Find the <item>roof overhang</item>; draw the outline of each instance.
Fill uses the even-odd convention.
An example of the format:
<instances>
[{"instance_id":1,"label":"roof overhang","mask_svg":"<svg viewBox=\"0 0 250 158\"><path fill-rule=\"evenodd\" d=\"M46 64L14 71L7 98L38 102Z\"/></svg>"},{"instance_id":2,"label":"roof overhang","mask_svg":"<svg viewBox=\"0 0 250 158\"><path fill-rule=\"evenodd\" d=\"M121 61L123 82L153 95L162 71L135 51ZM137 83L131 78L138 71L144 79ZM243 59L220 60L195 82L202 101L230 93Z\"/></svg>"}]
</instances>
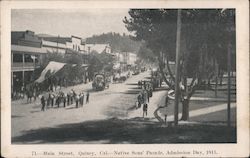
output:
<instances>
[{"instance_id":1,"label":"roof overhang","mask_svg":"<svg viewBox=\"0 0 250 158\"><path fill-rule=\"evenodd\" d=\"M44 54L48 52L44 49L42 48L31 47L27 46L15 45L11 45L11 51L14 52L18 52L31 53L40 54Z\"/></svg>"}]
</instances>

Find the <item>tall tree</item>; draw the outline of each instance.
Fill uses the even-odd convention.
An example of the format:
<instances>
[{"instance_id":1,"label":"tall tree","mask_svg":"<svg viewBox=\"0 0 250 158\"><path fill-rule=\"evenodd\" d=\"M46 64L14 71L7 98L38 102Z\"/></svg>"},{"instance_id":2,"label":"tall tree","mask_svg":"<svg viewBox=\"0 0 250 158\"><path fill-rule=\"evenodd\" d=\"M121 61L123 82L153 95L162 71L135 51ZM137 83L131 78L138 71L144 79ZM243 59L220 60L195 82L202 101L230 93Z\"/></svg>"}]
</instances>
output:
<instances>
[{"instance_id":1,"label":"tall tree","mask_svg":"<svg viewBox=\"0 0 250 158\"><path fill-rule=\"evenodd\" d=\"M134 33L134 38L138 40L144 40L149 48L153 51L158 60L160 70L165 81L172 90L175 84L182 85L180 88L181 90L181 101L183 106L182 117L183 120L188 120L189 104L190 99L201 82L196 82L198 78L200 81L205 80L210 80L215 74L215 65L220 65L216 67L222 67L226 65L221 61L225 59L226 51L220 51L222 50L226 50L228 43L227 38L233 38L234 31L227 31L229 27L234 27L234 10L229 10L223 13L221 9L190 9L182 10L182 34L180 42L180 49L181 55L180 60L181 84L174 82L175 76L169 67L169 61L173 61L175 60L177 17L177 10L173 9L131 9L129 12L130 17L125 17L124 22L128 30ZM165 73L163 70L166 63L168 72L171 77L167 78ZM187 79L192 77L192 81L188 84ZM172 83L168 81L172 79ZM233 41L231 43L235 45Z\"/></svg>"}]
</instances>

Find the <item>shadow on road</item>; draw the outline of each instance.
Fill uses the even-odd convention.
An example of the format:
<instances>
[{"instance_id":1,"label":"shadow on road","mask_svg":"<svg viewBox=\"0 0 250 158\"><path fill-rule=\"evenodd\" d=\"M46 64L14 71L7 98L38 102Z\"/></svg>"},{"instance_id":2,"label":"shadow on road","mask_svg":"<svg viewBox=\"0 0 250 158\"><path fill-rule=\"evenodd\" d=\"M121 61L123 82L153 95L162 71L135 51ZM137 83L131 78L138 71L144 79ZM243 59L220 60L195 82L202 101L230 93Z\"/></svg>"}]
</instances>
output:
<instances>
[{"instance_id":1,"label":"shadow on road","mask_svg":"<svg viewBox=\"0 0 250 158\"><path fill-rule=\"evenodd\" d=\"M186 125L175 127L163 127L158 123L154 123L149 120L145 120L141 118L136 118L125 120L116 119L112 118L112 119L92 121L78 123L66 124L51 128L44 128L33 130L26 131L23 135L12 138L12 143L16 144L20 143L24 143L28 144L33 142L40 143L59 143L76 142L81 143L98 142L102 142L106 139L105 143L113 144L122 143L134 144L163 143L229 143L227 142L234 143L236 140L236 130L234 127L228 128L225 126L192 125Z\"/></svg>"},{"instance_id":2,"label":"shadow on road","mask_svg":"<svg viewBox=\"0 0 250 158\"><path fill-rule=\"evenodd\" d=\"M138 84L136 83L126 83L126 85L134 85L138 86Z\"/></svg>"}]
</instances>

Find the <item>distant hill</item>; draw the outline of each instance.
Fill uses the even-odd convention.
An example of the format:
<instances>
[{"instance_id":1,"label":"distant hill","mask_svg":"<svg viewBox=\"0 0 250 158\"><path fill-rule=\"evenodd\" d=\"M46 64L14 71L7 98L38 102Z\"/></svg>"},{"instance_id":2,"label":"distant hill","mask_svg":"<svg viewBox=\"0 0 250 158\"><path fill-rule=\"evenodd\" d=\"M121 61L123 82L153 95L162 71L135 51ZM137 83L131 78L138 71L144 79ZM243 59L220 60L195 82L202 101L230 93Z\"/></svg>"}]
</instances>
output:
<instances>
[{"instance_id":1,"label":"distant hill","mask_svg":"<svg viewBox=\"0 0 250 158\"><path fill-rule=\"evenodd\" d=\"M86 43L89 44L110 44L111 48L112 48L112 52L133 52L138 53L139 50L141 45L141 42L135 41L131 39L130 38L129 36L124 34L122 35L121 35L118 33L113 33L112 32L108 33L99 35L95 35L91 37L87 38L86 39Z\"/></svg>"}]
</instances>

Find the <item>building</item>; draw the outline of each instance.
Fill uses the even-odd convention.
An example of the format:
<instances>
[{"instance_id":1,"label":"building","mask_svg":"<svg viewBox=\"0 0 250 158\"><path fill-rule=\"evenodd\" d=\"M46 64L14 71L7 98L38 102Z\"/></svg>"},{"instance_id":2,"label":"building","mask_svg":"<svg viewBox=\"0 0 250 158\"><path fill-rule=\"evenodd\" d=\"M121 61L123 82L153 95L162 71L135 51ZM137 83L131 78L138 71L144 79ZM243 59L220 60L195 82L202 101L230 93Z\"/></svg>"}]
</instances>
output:
<instances>
[{"instance_id":1,"label":"building","mask_svg":"<svg viewBox=\"0 0 250 158\"><path fill-rule=\"evenodd\" d=\"M34 70L40 67L44 59L45 55L48 52L43 48L42 47L42 42L34 33L34 32L27 30L29 31L25 31L11 32L11 88L12 92L16 91L20 91L21 87L29 83L32 79L32 74Z\"/></svg>"},{"instance_id":2,"label":"building","mask_svg":"<svg viewBox=\"0 0 250 158\"><path fill-rule=\"evenodd\" d=\"M134 65L137 59L137 55L135 53L129 52L118 52L120 53L115 53L116 58L117 62L129 65Z\"/></svg>"},{"instance_id":3,"label":"building","mask_svg":"<svg viewBox=\"0 0 250 158\"><path fill-rule=\"evenodd\" d=\"M128 67L134 66L137 59L137 55L135 53L129 52L121 52L117 53L114 53L116 58L116 63L114 67L114 69L121 69L121 71L126 71L130 68Z\"/></svg>"},{"instance_id":4,"label":"building","mask_svg":"<svg viewBox=\"0 0 250 158\"><path fill-rule=\"evenodd\" d=\"M66 37L54 36L43 34L37 35L32 31L26 30L28 31L12 31L11 34L11 82L12 92L16 91L20 91L21 87L26 85L32 81L32 75L35 69L40 68L44 63L44 61L48 53L61 53L64 55L70 55L75 53L79 53L83 54L82 59L85 70L89 60L89 54L93 52L102 53L107 53L111 54L111 48L109 44L88 44L81 38L76 36Z\"/></svg>"},{"instance_id":5,"label":"building","mask_svg":"<svg viewBox=\"0 0 250 158\"><path fill-rule=\"evenodd\" d=\"M93 52L97 52L98 54L102 53L106 53L111 54L111 48L109 44L85 44L85 48L86 52L90 53Z\"/></svg>"},{"instance_id":6,"label":"building","mask_svg":"<svg viewBox=\"0 0 250 158\"><path fill-rule=\"evenodd\" d=\"M48 52L67 53L65 54L70 53L77 52L79 53L86 54L85 47L85 45L82 38L75 36L67 37L63 37L57 36L59 37L40 37L42 41L42 46L48 50Z\"/></svg>"}]
</instances>

